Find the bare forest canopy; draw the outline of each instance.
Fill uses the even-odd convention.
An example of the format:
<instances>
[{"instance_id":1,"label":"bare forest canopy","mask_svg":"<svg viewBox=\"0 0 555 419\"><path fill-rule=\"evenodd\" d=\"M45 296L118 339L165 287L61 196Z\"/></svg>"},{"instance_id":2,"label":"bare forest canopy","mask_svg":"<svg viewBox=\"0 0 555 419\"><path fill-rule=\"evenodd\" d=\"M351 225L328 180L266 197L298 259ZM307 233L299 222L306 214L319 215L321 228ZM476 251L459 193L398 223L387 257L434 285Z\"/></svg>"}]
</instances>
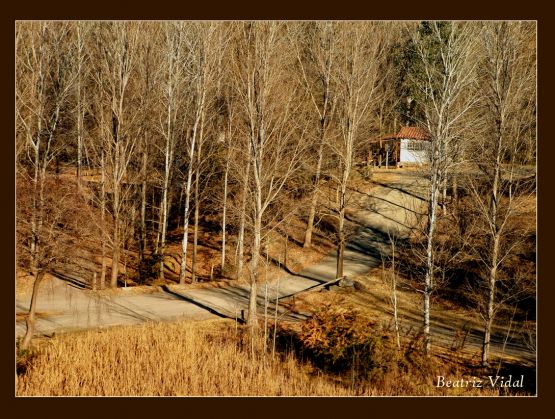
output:
<instances>
[{"instance_id":1,"label":"bare forest canopy","mask_svg":"<svg viewBox=\"0 0 555 419\"><path fill-rule=\"evenodd\" d=\"M432 295L443 267L457 259L442 255L442 214L466 214L475 221L473 230L461 225L463 216L451 220L469 239L459 246L482 281L486 323L493 320L499 272L519 248L511 221L523 205L522 194L535 191L536 130L536 24L532 22L288 22L272 21L192 22L35 22L16 22L16 129L18 265L32 274L38 283L45 273L62 271L92 249L85 280L101 287L122 284L125 278L139 284L166 277L182 284L199 280L197 246L201 226L219 237L213 246L222 255L210 276L249 278L255 296L258 273L269 237L295 214L307 223L303 246L311 247L313 227L328 213L335 219L330 235L338 250L337 277L342 276L342 261L347 235L345 223L350 181L373 140L398 131L402 126L419 126L430 132L431 156L426 175L430 182L427 230L423 230L419 266L425 299ZM467 213L455 212L459 198ZM256 298L251 298L251 313L255 316Z\"/></svg>"}]
</instances>

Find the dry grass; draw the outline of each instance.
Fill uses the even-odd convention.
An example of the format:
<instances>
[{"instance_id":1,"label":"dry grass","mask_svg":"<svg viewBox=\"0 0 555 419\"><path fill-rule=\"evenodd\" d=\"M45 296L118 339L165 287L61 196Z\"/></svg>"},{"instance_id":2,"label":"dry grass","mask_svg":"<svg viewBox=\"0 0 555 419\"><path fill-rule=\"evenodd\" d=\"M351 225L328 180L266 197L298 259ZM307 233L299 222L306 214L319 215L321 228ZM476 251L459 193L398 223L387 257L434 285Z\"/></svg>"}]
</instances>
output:
<instances>
[{"instance_id":1,"label":"dry grass","mask_svg":"<svg viewBox=\"0 0 555 419\"><path fill-rule=\"evenodd\" d=\"M153 324L134 327L121 327L103 331L94 331L60 336L41 343L39 353L26 373L19 377L17 385L17 396L89 396L93 395L110 396L212 396L216 395L237 396L281 395L285 396L308 395L348 395L347 390L320 377L310 375L309 368L300 366L291 356L282 361L253 359L238 344L232 323L219 321L194 323Z\"/></svg>"},{"instance_id":2,"label":"dry grass","mask_svg":"<svg viewBox=\"0 0 555 419\"><path fill-rule=\"evenodd\" d=\"M38 350L27 364L27 370L17 378L17 396L316 396L473 395L486 396L500 394L496 389L450 388L435 388L431 371L415 371L386 376L378 382L351 386L348 378L322 373L307 363L302 363L290 354L278 357L253 357L239 344L240 334L231 321L206 321L194 323L150 324L63 335L38 342ZM450 369L450 379L461 379L461 375Z\"/></svg>"}]
</instances>

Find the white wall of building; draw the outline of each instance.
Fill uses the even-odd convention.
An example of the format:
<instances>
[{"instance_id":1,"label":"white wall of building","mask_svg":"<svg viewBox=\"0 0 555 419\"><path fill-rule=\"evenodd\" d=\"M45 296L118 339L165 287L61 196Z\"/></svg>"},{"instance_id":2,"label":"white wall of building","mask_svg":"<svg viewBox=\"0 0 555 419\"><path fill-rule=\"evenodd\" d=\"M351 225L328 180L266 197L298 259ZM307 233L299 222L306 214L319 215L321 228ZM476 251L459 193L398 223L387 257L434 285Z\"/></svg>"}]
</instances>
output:
<instances>
[{"instance_id":1,"label":"white wall of building","mask_svg":"<svg viewBox=\"0 0 555 419\"><path fill-rule=\"evenodd\" d=\"M400 159L400 163L413 163L422 164L428 162L428 152L430 143L428 141L416 140L405 139L401 139Z\"/></svg>"}]
</instances>

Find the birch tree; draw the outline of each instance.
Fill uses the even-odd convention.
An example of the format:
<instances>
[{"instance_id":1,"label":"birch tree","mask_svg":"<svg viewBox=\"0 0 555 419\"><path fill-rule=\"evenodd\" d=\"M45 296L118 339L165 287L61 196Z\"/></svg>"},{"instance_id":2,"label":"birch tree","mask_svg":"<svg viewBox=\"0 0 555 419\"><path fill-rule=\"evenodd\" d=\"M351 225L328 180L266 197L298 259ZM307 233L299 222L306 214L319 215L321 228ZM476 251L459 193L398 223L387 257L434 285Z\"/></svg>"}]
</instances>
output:
<instances>
[{"instance_id":1,"label":"birch tree","mask_svg":"<svg viewBox=\"0 0 555 419\"><path fill-rule=\"evenodd\" d=\"M416 81L423 99L424 120L419 122L431 133L431 143L429 173L429 196L427 214L427 225L425 229L426 245L425 268L423 294L423 327L425 352L429 354L431 346L430 319L430 299L434 289L434 248L436 236L437 209L440 191L452 160L449 152L454 141L460 137L460 130L464 129L463 118L475 103L475 98L464 94L466 89L473 83L475 61L470 59L473 46L473 34L471 24L462 22L431 22L425 24L423 29L416 32L413 39L417 55L420 61L422 78Z\"/></svg>"},{"instance_id":2,"label":"birch tree","mask_svg":"<svg viewBox=\"0 0 555 419\"><path fill-rule=\"evenodd\" d=\"M195 171L196 150L200 142L202 144L208 103L208 99L213 83L217 68L219 49L217 30L217 24L213 22L197 22L191 28L191 35L187 37L189 56L189 76L192 83L192 90L193 104L191 112L192 116L191 128L188 135L187 154L188 164L184 186L185 201L184 208L184 229L182 243L182 256L179 280L180 284L184 284L186 275L186 265L190 216L190 210L193 175Z\"/></svg>"},{"instance_id":3,"label":"birch tree","mask_svg":"<svg viewBox=\"0 0 555 419\"><path fill-rule=\"evenodd\" d=\"M484 267L487 286L484 319L484 336L482 348L482 364L487 367L490 357L491 337L493 324L498 305L497 284L503 274L500 270L501 265L512 252L519 239L510 238L509 223L519 215L519 205L528 194L522 190L518 181L523 176L518 169L525 161L526 135L532 126L535 95L535 66L530 64L535 62L535 50L529 48L530 40L535 38L535 29L533 23L507 22L489 22L482 25L480 38L484 56L480 85L482 94L480 112L484 126L484 131L476 148L474 158L485 178L487 188L480 187L480 180L471 182L474 201L477 205L478 211L485 223L486 251L480 258Z\"/></svg>"},{"instance_id":4,"label":"birch tree","mask_svg":"<svg viewBox=\"0 0 555 419\"><path fill-rule=\"evenodd\" d=\"M241 198L241 202L239 212L239 227L236 251L236 264L237 268L236 273L236 278L240 278L243 272L245 239L245 232L247 220L247 202L249 195L249 184L251 173L251 157L250 153L247 153L246 157L240 161L246 162L246 165L239 168L239 173L240 184L242 185ZM248 148L247 144L244 148Z\"/></svg>"},{"instance_id":5,"label":"birch tree","mask_svg":"<svg viewBox=\"0 0 555 419\"><path fill-rule=\"evenodd\" d=\"M164 46L163 53L165 62L162 101L165 117L160 120L160 131L164 140L163 151L164 160L159 227L160 237L158 251L160 259L160 278L164 279L164 262L168 222L170 185L174 166L174 159L176 143L182 130L179 124L182 99L182 87L185 71L183 60L184 42L184 22L166 22L164 26Z\"/></svg>"},{"instance_id":6,"label":"birch tree","mask_svg":"<svg viewBox=\"0 0 555 419\"><path fill-rule=\"evenodd\" d=\"M221 223L222 233L221 256L221 272L224 272L226 261L226 254L227 224L228 220L227 216L228 204L228 191L230 167L233 153L233 140L236 134L236 132L233 127L233 123L234 119L233 110L230 105L228 97L228 103L225 104L226 112L225 127L223 135L223 140L225 152L223 158L225 159L224 168L222 200L222 219ZM220 142L222 142L222 138L220 138Z\"/></svg>"},{"instance_id":7,"label":"birch tree","mask_svg":"<svg viewBox=\"0 0 555 419\"><path fill-rule=\"evenodd\" d=\"M286 70L289 61L288 48L284 34L285 26L280 22L242 22L237 25L236 39L237 45L234 70L236 93L243 118L243 131L246 139L245 162L250 169L250 176L244 178L249 186L244 189L250 191L251 202L246 203L252 228L252 241L249 266L250 284L249 310L247 323L252 330L257 328L257 287L261 247L267 227L273 224L272 220L267 218L272 207L284 192L284 186L298 170L303 148L303 134L294 126L295 104L295 89L291 88Z\"/></svg>"}]
</instances>

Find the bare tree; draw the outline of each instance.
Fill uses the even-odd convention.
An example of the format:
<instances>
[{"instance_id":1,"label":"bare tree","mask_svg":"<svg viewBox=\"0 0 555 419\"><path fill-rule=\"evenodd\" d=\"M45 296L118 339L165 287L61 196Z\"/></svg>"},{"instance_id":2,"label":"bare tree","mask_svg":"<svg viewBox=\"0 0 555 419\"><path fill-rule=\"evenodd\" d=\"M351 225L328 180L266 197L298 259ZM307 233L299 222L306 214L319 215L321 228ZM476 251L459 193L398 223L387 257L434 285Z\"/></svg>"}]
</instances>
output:
<instances>
[{"instance_id":1,"label":"bare tree","mask_svg":"<svg viewBox=\"0 0 555 419\"><path fill-rule=\"evenodd\" d=\"M208 106L205 125L203 128L203 135L199 137L199 142L195 159L194 204L194 227L192 261L191 260L192 281L196 283L197 277L197 260L199 229L201 208L210 197L208 192L210 192L214 175L217 173L217 162L218 140L220 133L217 121L218 111L215 98L216 93L215 89L219 83L220 72L215 72L212 79L210 94L211 101ZM223 41L223 38L216 36L217 42ZM217 48L221 52L222 45Z\"/></svg>"},{"instance_id":2,"label":"bare tree","mask_svg":"<svg viewBox=\"0 0 555 419\"><path fill-rule=\"evenodd\" d=\"M292 34L300 76L300 82L309 98L309 103L317 119L317 131L315 135L316 157L316 164L309 208L308 217L303 246L307 249L311 247L312 235L318 200L319 189L322 172L322 165L329 127L333 117L335 102L331 100L332 88L332 71L337 53L337 48L335 32L337 25L332 22L315 22L308 25L303 24L298 26L296 32Z\"/></svg>"},{"instance_id":3,"label":"bare tree","mask_svg":"<svg viewBox=\"0 0 555 419\"><path fill-rule=\"evenodd\" d=\"M423 319L424 345L426 353L430 352L431 343L430 326L430 298L434 288L435 265L434 260L434 248L436 236L437 208L439 201L439 194L451 161L449 151L453 142L457 140L463 117L473 105L475 101L473 97L463 94L473 81L475 61L469 59L473 47L472 26L467 22L431 22L426 24L427 31L422 30L414 33L413 40L420 61L422 76L417 82L423 98L423 111L425 120L421 122L431 134L431 142L429 175L430 187L427 223L425 231L426 241L426 262L423 295Z\"/></svg>"},{"instance_id":4,"label":"bare tree","mask_svg":"<svg viewBox=\"0 0 555 419\"><path fill-rule=\"evenodd\" d=\"M396 262L396 244L398 235L398 231L388 231L388 239L390 244L391 254L391 264L389 272L384 272L385 277L389 276L389 280L385 279L390 291L390 300L393 313L392 314L397 345L398 349L401 349L400 334L400 329L398 307L397 288L398 290L398 280Z\"/></svg>"},{"instance_id":5,"label":"bare tree","mask_svg":"<svg viewBox=\"0 0 555 419\"><path fill-rule=\"evenodd\" d=\"M345 211L347 204L347 189L353 165L354 151L361 134L361 128L368 118L373 105L377 102L378 88L383 80L383 75L380 71L380 65L387 43L387 23L371 22L357 23L343 23L337 37L342 47L336 60L337 64L334 74L334 83L337 88L336 94L337 119L339 134L339 138L333 146L335 155L339 163L339 172L335 179L338 185L338 196L337 211L338 227L337 264L336 277L343 277L344 252L346 243L345 218Z\"/></svg>"},{"instance_id":6,"label":"bare tree","mask_svg":"<svg viewBox=\"0 0 555 419\"><path fill-rule=\"evenodd\" d=\"M234 121L233 111L228 103L226 106L227 112L227 125L224 131L224 138L223 138L225 150L224 159L225 159L223 183L222 212L222 234L221 257L221 272L224 272L226 260L226 244L228 197L228 190L230 166L233 150L233 139L235 135L235 131L233 128L233 119Z\"/></svg>"},{"instance_id":7,"label":"bare tree","mask_svg":"<svg viewBox=\"0 0 555 419\"><path fill-rule=\"evenodd\" d=\"M158 131L153 121L160 98L159 80L163 75L164 65L161 65L161 58L164 48L158 48L162 30L159 24L143 28L143 35L141 40L139 53L141 57L139 65L140 81L138 88L140 93L139 104L141 119L140 151L141 155L140 174L141 190L140 194L139 237L139 261L144 262L146 257L148 237L147 218L147 192L152 181L152 167L155 161L154 151L156 147L155 135ZM159 121L164 119L160 116ZM164 123L160 122L159 127Z\"/></svg>"},{"instance_id":8,"label":"bare tree","mask_svg":"<svg viewBox=\"0 0 555 419\"><path fill-rule=\"evenodd\" d=\"M50 268L53 260L51 256L53 227L57 226L57 215L52 215L48 205L47 170L63 147L57 139L57 135L63 110L75 81L75 72L65 56L68 48L69 26L65 23L31 22L33 23L19 23L16 28L18 32L16 50L18 66L18 76L16 88L18 128L18 142L22 142L28 159L24 164L25 169L20 171L31 184L31 188L27 192L31 199L29 213L19 216L24 221L29 221L29 234L25 241L28 245L28 263L34 282L29 314L27 318L27 330L21 346L25 350L29 345L34 331L37 295L41 281ZM19 185L18 190L23 188L23 181ZM19 228L19 235L23 234Z\"/></svg>"},{"instance_id":9,"label":"bare tree","mask_svg":"<svg viewBox=\"0 0 555 419\"><path fill-rule=\"evenodd\" d=\"M190 209L190 200L193 175L195 171L196 149L203 140L204 128L206 117L209 89L213 88L213 83L216 72L217 57L219 52L218 47L217 24L213 22L198 22L193 25L191 37L187 37L188 47L191 52L189 56L190 68L190 76L192 81L194 102L192 113L192 128L189 135L187 149L188 165L185 186L184 225L184 230L182 244L182 259L179 280L182 285L185 281Z\"/></svg>"},{"instance_id":10,"label":"bare tree","mask_svg":"<svg viewBox=\"0 0 555 419\"><path fill-rule=\"evenodd\" d=\"M85 40L89 26L80 21L75 24L76 39L75 44L75 56L77 77L76 84L76 109L77 119L76 123L77 151L77 165L76 172L78 187L81 187L81 172L84 136L84 115L86 107L84 103L84 97L83 92L84 82L87 77L86 71L87 67L87 57Z\"/></svg>"},{"instance_id":11,"label":"bare tree","mask_svg":"<svg viewBox=\"0 0 555 419\"><path fill-rule=\"evenodd\" d=\"M264 225L269 226L272 222L266 219L272 206L284 191L286 183L298 169L303 147L303 136L293 124L294 118L296 92L288 82L287 74L285 70L288 63L288 48L284 34L285 24L278 22L241 22L236 27L237 56L234 61L234 74L236 82L236 92L243 116L243 129L247 140L245 157L246 165L250 167L252 176L246 176L243 180L248 182L248 189L252 198L248 210L252 224L253 241L250 251L250 290L248 323L252 330L257 328L257 286L261 246L264 235Z\"/></svg>"},{"instance_id":12,"label":"bare tree","mask_svg":"<svg viewBox=\"0 0 555 419\"><path fill-rule=\"evenodd\" d=\"M249 185L251 166L251 158L249 153L246 158L242 161L246 160L246 165L240 175L240 180L242 185L241 202L239 213L240 220L239 223L239 228L236 251L236 264L237 268L235 277L240 278L243 272L244 258L245 235L247 211L246 212L249 189Z\"/></svg>"},{"instance_id":13,"label":"bare tree","mask_svg":"<svg viewBox=\"0 0 555 419\"><path fill-rule=\"evenodd\" d=\"M499 269L504 260L511 254L518 242L508 234L510 221L519 215L519 206L529 193L523 191L521 179L527 175L519 172L519 167L524 162L523 153L525 146L524 135L530 128L535 95L535 67L530 63L535 63L534 49L529 49L529 41L534 38L535 30L532 23L505 22L483 23L481 36L484 58L484 63L481 74L481 89L483 96L480 109L484 125L484 131L476 145L474 158L486 179L479 178L471 182L471 188L478 211L485 223L486 251L481 257L486 271L487 283L487 301L484 318L484 336L482 352L482 363L487 366L490 356L491 332L496 310L498 306L496 300ZM486 185L485 190L482 184L485 179Z\"/></svg>"},{"instance_id":14,"label":"bare tree","mask_svg":"<svg viewBox=\"0 0 555 419\"><path fill-rule=\"evenodd\" d=\"M100 145L103 149L105 159L103 167L107 172L106 180L111 194L111 205L113 225L111 241L112 249L112 264L110 286L116 288L118 278L122 237L121 230L122 216L125 209L125 200L133 190L130 186L131 176L127 169L130 162L134 155L137 142L137 136L133 129L137 127L134 120L138 115L131 106L125 106L129 100L129 83L136 64L139 28L140 24L136 22L112 22L107 25L101 25L96 32L97 40L97 51L99 55L97 62L98 67L94 77L99 89L99 102L96 110L100 122L102 141Z\"/></svg>"},{"instance_id":15,"label":"bare tree","mask_svg":"<svg viewBox=\"0 0 555 419\"><path fill-rule=\"evenodd\" d=\"M181 96L185 70L183 53L184 47L184 22L165 22L164 27L164 58L165 62L164 87L162 98L165 117L161 121L160 131L164 140L163 152L164 160L161 203L160 210L158 254L160 258L160 278L164 279L164 263L169 207L169 193L171 177L173 171L176 142L181 130L178 123L182 100Z\"/></svg>"}]
</instances>

